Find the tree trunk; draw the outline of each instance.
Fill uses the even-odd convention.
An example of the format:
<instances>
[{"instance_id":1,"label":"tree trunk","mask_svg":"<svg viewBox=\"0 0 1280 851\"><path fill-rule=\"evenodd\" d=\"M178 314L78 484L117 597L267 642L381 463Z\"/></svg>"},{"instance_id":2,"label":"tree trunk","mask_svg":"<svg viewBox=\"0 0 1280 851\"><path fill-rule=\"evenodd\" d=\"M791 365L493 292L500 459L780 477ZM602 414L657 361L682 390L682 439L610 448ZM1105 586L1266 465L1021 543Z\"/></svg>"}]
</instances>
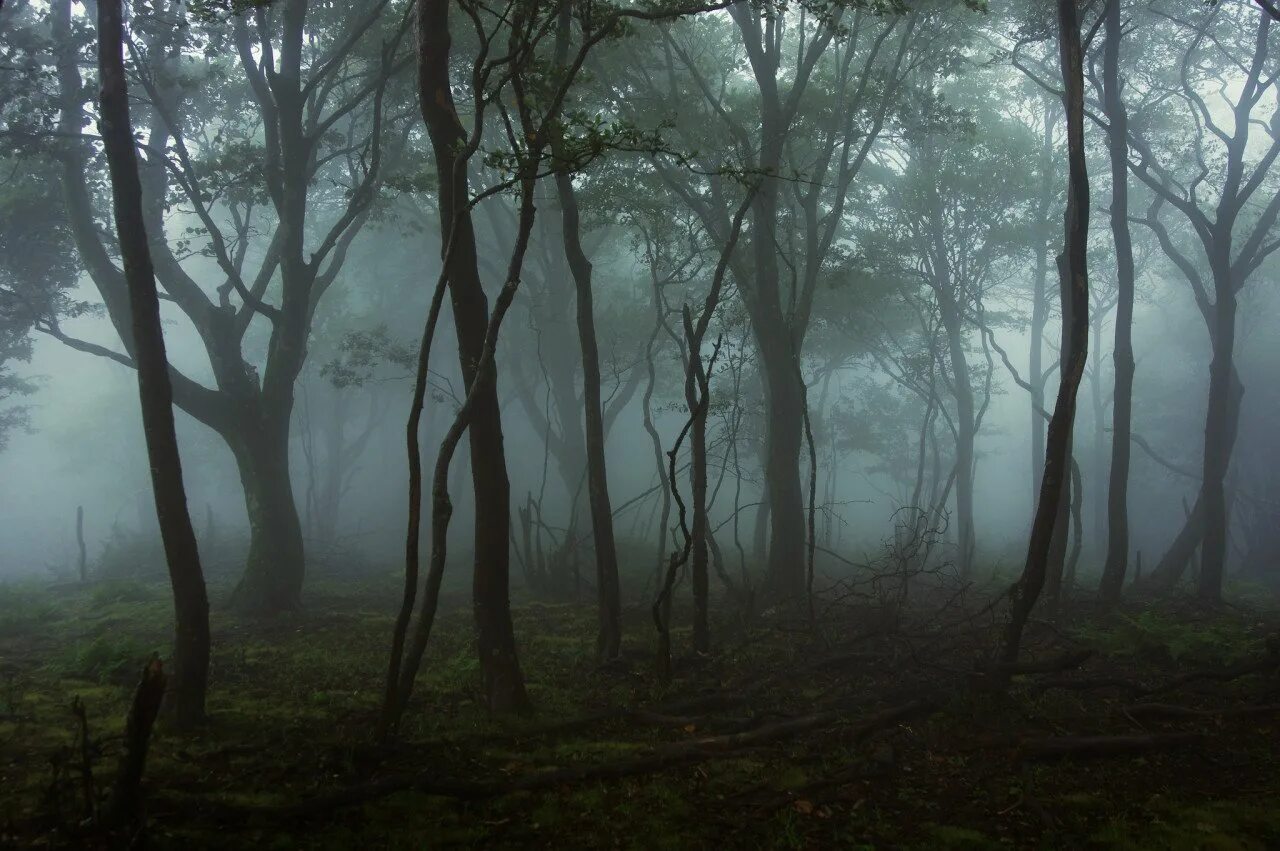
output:
<instances>
[{"instance_id":1,"label":"tree trunk","mask_svg":"<svg viewBox=\"0 0 1280 851\"><path fill-rule=\"evenodd\" d=\"M109 166L115 224L128 288L134 359L137 369L142 415L158 518L167 561L175 605L175 635L172 676L168 696L175 723L185 727L199 723L204 717L210 647L207 595L195 536L188 511L173 412L173 398L160 314L160 306L144 222L142 194L130 115L123 56L124 26L121 0L101 0L98 5L99 67L101 85L99 126Z\"/></svg>"},{"instance_id":2,"label":"tree trunk","mask_svg":"<svg viewBox=\"0 0 1280 851\"><path fill-rule=\"evenodd\" d=\"M1119 50L1122 28L1119 0L1110 0L1105 13L1104 56L1103 70L1104 110L1109 122L1109 150L1112 182L1111 225L1117 260L1117 300L1113 357L1115 376L1113 392L1112 442L1107 505L1107 551L1099 592L1102 602L1113 603L1119 600L1124 585L1129 545L1128 492L1131 449L1133 388L1136 368L1132 340L1132 327L1135 292L1135 272L1132 242L1128 219L1128 162L1127 113L1121 94L1119 74Z\"/></svg>"},{"instance_id":3,"label":"tree trunk","mask_svg":"<svg viewBox=\"0 0 1280 851\"><path fill-rule=\"evenodd\" d=\"M76 535L78 550L78 574L80 582L83 583L87 581L87 555L84 534L84 510L82 505L77 507L76 512Z\"/></svg>"},{"instance_id":4,"label":"tree trunk","mask_svg":"<svg viewBox=\"0 0 1280 851\"><path fill-rule=\"evenodd\" d=\"M1089 188L1084 143L1084 93L1082 55L1076 0L1057 0L1061 65L1067 121L1069 176L1066 212L1064 218L1065 244L1059 265L1063 336L1060 383L1054 410L1048 426L1044 474L1023 573L1010 590L1010 620L1005 633L1001 655L1003 663L1012 664L1018 657L1023 629L1043 588L1071 453L1071 438L1079 386L1088 355L1089 297L1087 266L1087 247L1089 204Z\"/></svg>"},{"instance_id":5,"label":"tree trunk","mask_svg":"<svg viewBox=\"0 0 1280 851\"><path fill-rule=\"evenodd\" d=\"M957 568L961 579L971 578L975 547L973 495L975 431L975 408L969 367L963 343L961 319L954 305L949 305L944 311L943 319L946 326L957 410L955 457L956 469L957 547Z\"/></svg>"},{"instance_id":6,"label":"tree trunk","mask_svg":"<svg viewBox=\"0 0 1280 851\"><path fill-rule=\"evenodd\" d=\"M1238 429L1238 416L1243 393L1234 368L1235 331L1237 304L1232 276L1229 271L1215 272L1216 298L1214 308L1213 356L1210 366L1210 381L1203 458L1203 480L1200 501L1203 513L1203 535L1198 595L1206 601L1216 602L1221 599L1227 552L1229 517L1226 493L1226 481Z\"/></svg>"},{"instance_id":7,"label":"tree trunk","mask_svg":"<svg viewBox=\"0 0 1280 851\"><path fill-rule=\"evenodd\" d=\"M1174 587L1182 578L1198 547L1202 547L1202 555L1207 556L1206 538L1208 529L1205 485L1211 475L1220 475L1210 469L1213 464L1221 465L1219 487L1221 494L1221 545L1225 561L1227 512L1225 506L1225 477L1237 433L1244 390L1230 356L1220 356L1215 333L1213 360L1210 366L1210 403L1206 416L1205 449L1202 484L1195 502L1178 534L1150 574L1149 584L1166 589ZM1200 582L1199 593L1212 601L1220 596L1222 576L1210 574L1209 588ZM1227 386L1225 402L1215 402L1215 373L1225 362L1227 375L1216 379ZM1231 322L1234 326L1235 299L1230 297ZM1211 441L1217 448L1216 459L1210 449ZM1226 321L1217 316L1215 307L1215 323Z\"/></svg>"},{"instance_id":8,"label":"tree trunk","mask_svg":"<svg viewBox=\"0 0 1280 851\"><path fill-rule=\"evenodd\" d=\"M607 476L598 345L594 323L592 289L592 266L581 246L579 210L571 176L561 171L555 178L562 213L564 247L575 285L577 325L582 354L584 411L589 500L596 562L599 626L597 653L602 662L616 658L621 650L621 606L617 556Z\"/></svg>"},{"instance_id":9,"label":"tree trunk","mask_svg":"<svg viewBox=\"0 0 1280 851\"><path fill-rule=\"evenodd\" d=\"M465 167L459 167L458 155L468 141L454 108L449 79L448 0L418 0L419 28L419 99L435 156L444 244L454 243L448 255L448 285L464 382L475 399L468 430L475 501L473 609L477 632L477 647L488 708L496 712L520 712L530 708L517 656L509 600L509 547L510 503L496 369L476 375L484 352L489 304L480 279L472 218L465 206L469 195Z\"/></svg>"},{"instance_id":10,"label":"tree trunk","mask_svg":"<svg viewBox=\"0 0 1280 851\"><path fill-rule=\"evenodd\" d=\"M691 562L691 580L694 605L693 630L693 647L697 653L708 653L710 648L709 605L709 565L707 507L707 491L708 487L706 441L706 402L700 404L696 395L689 403L694 414L690 431L691 515L690 534L692 539ZM691 357L701 357L694 350Z\"/></svg>"},{"instance_id":11,"label":"tree trunk","mask_svg":"<svg viewBox=\"0 0 1280 851\"><path fill-rule=\"evenodd\" d=\"M1048 247L1041 238L1036 241L1030 338L1029 382L1031 386L1030 413L1032 498L1036 498L1041 489L1045 451L1045 426L1041 412L1045 409L1043 352L1044 346L1044 332L1048 318L1048 305L1046 289L1048 277ZM1054 154L1053 132L1055 105L1046 98L1040 164L1042 187L1037 213L1037 225L1049 220L1049 208L1053 195L1051 180Z\"/></svg>"},{"instance_id":12,"label":"tree trunk","mask_svg":"<svg viewBox=\"0 0 1280 851\"><path fill-rule=\"evenodd\" d=\"M1070 534L1069 524L1071 517L1071 509L1073 489L1071 478L1065 475L1062 480L1059 501L1054 523L1054 528L1047 556L1045 595L1048 599L1050 610L1054 616L1058 613L1066 564ZM1071 469L1076 466L1074 458L1069 454L1067 464ZM1068 439L1069 445L1073 444L1074 433Z\"/></svg>"},{"instance_id":13,"label":"tree trunk","mask_svg":"<svg viewBox=\"0 0 1280 851\"><path fill-rule=\"evenodd\" d=\"M244 425L227 437L239 470L250 528L250 547L245 571L232 595L232 605L241 610L258 614L270 614L297 609L300 605L305 569L303 538L289 471L289 434L288 415L282 412L271 416L264 416L254 425Z\"/></svg>"},{"instance_id":14,"label":"tree trunk","mask_svg":"<svg viewBox=\"0 0 1280 851\"><path fill-rule=\"evenodd\" d=\"M768 579L773 592L786 599L802 600L806 582L804 553L805 548L804 501L799 465L800 453L803 437L803 388L796 370L789 333L780 320L774 323L755 322L755 331L765 383L766 434L765 443L765 470L770 536L768 546Z\"/></svg>"}]
</instances>

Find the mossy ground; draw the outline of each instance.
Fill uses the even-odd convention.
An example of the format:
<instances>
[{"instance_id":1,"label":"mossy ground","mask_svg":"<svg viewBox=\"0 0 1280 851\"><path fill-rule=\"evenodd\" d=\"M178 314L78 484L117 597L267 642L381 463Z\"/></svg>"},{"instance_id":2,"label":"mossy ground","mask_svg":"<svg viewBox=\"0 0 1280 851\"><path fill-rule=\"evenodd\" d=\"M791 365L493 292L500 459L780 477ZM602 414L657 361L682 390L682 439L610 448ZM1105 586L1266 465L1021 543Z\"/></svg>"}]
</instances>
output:
<instances>
[{"instance_id":1,"label":"mossy ground","mask_svg":"<svg viewBox=\"0 0 1280 851\"><path fill-rule=\"evenodd\" d=\"M1040 690L1032 678L991 695L962 687L992 623L929 638L929 623L853 643L866 629L852 611L811 634L800 623L766 618L749 629L718 623L716 652L706 659L678 658L676 682L661 688L652 674L653 628L643 607L629 611L625 663L601 669L594 661L594 615L589 605L518 601L514 613L534 718L492 718L477 702L477 671L466 599L449 596L399 742L389 753L371 745L380 700L397 580L391 573L372 579L319 578L311 583L305 610L268 623L243 620L217 608L209 725L191 735L158 728L147 769L149 841L161 848L353 848L522 847L575 848L1090 848L1263 849L1280 847L1280 713L1138 724L1119 709L1133 699L1110 690ZM55 760L74 754L73 697L82 699L99 752L98 784L107 785L133 682L148 653L167 650L171 606L165 586L115 581L84 587L0 587L0 845L76 847L80 803L73 783L50 796ZM458 780L495 781L561 766L626 759L669 743L744 729L825 706L847 707L850 721L924 690L942 699L942 711L855 742L840 722L764 746L734 750L694 764L607 782L585 782L467 802L409 791L300 818L268 815L266 810L376 778L427 770ZM1267 609L1177 610L1167 607L1076 617L1069 626L1040 625L1033 649L1046 654L1083 644L1099 650L1086 673L1149 683L1258 654L1276 619ZM1202 731L1206 738L1193 746L1135 756L1024 765L1016 760L1018 741L1028 736L1130 733L1146 731ZM748 695L730 709L686 719L605 721L568 733L549 733L548 724L617 707L651 705L711 690ZM1222 683L1195 683L1157 699L1203 709L1280 702L1275 671ZM676 631L675 647L688 647L688 632Z\"/></svg>"}]
</instances>

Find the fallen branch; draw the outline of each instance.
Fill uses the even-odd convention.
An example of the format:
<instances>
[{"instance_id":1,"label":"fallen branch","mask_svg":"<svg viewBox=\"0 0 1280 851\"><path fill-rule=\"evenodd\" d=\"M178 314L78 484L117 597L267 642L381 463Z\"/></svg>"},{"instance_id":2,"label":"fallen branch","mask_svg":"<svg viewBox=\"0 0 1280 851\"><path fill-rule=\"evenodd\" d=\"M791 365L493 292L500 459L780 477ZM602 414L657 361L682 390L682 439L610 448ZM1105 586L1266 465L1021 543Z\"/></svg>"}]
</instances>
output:
<instances>
[{"instance_id":1,"label":"fallen branch","mask_svg":"<svg viewBox=\"0 0 1280 851\"><path fill-rule=\"evenodd\" d=\"M1193 733L1157 734L1106 736L1066 736L1022 741L1016 760L1045 760L1072 757L1100 757L1125 755L1182 746L1199 740L1203 736Z\"/></svg>"},{"instance_id":2,"label":"fallen branch","mask_svg":"<svg viewBox=\"0 0 1280 851\"><path fill-rule=\"evenodd\" d=\"M1010 676L1056 673L1077 668L1094 655L1094 650L1086 649L1058 656L1036 661L1030 661L1000 664L992 666L987 670Z\"/></svg>"},{"instance_id":3,"label":"fallen branch","mask_svg":"<svg viewBox=\"0 0 1280 851\"><path fill-rule=\"evenodd\" d=\"M521 792L532 792L580 782L617 779L655 772L678 766L708 761L744 749L766 744L838 723L844 712L829 710L770 723L749 731L710 737L662 746L648 755L606 763L582 765L532 773L502 781L468 781L442 777L436 769L408 776L389 777L341 790L285 807L253 809L248 812L277 816L309 816L363 803L403 791L410 791L465 800L480 800ZM852 740L859 741L875 731L933 711L936 707L930 700L916 700L866 717L854 723Z\"/></svg>"},{"instance_id":4,"label":"fallen branch","mask_svg":"<svg viewBox=\"0 0 1280 851\"><path fill-rule=\"evenodd\" d=\"M1256 715L1265 715L1280 712L1280 704L1251 705L1204 710L1174 704L1156 703L1144 703L1123 707L1120 712L1133 720L1141 717L1152 718L1187 719L1219 719L1225 717L1246 717Z\"/></svg>"},{"instance_id":5,"label":"fallen branch","mask_svg":"<svg viewBox=\"0 0 1280 851\"><path fill-rule=\"evenodd\" d=\"M1038 684L1042 690L1057 688L1073 690L1088 690L1104 688L1117 688L1126 690L1139 697L1143 697L1166 693L1198 681L1228 682L1247 675L1280 668L1280 650L1276 649L1280 642L1270 641L1267 654L1260 658L1228 666L1198 670L1176 676L1161 684L1149 687L1130 681L1117 678L1106 678L1077 680L1064 678L1043 681Z\"/></svg>"}]
</instances>

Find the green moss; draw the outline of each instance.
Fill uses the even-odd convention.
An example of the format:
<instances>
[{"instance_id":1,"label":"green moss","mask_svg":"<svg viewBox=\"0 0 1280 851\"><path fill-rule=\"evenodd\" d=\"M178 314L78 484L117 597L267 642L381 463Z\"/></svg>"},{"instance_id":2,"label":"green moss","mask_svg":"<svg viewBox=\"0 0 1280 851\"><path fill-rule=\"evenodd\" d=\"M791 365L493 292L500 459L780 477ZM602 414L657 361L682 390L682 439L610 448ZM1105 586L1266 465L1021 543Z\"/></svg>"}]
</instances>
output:
<instances>
[{"instance_id":1,"label":"green moss","mask_svg":"<svg viewBox=\"0 0 1280 851\"><path fill-rule=\"evenodd\" d=\"M138 673L151 655L160 649L154 645L148 644L128 634L99 635L90 640L77 642L66 649L53 661L52 666L60 675L102 682L124 682Z\"/></svg>"},{"instance_id":2,"label":"green moss","mask_svg":"<svg viewBox=\"0 0 1280 851\"><path fill-rule=\"evenodd\" d=\"M928 847L932 848L961 850L999 848L1001 844L979 831L961 826L931 823L924 825L925 831L929 838Z\"/></svg>"},{"instance_id":3,"label":"green moss","mask_svg":"<svg viewBox=\"0 0 1280 851\"><path fill-rule=\"evenodd\" d=\"M1269 806L1241 801L1216 801L1200 805L1161 807L1150 821L1131 819L1113 819L1093 835L1093 840L1110 848L1139 850L1156 847L1179 851L1260 851L1280 847L1280 808L1273 803Z\"/></svg>"},{"instance_id":4,"label":"green moss","mask_svg":"<svg viewBox=\"0 0 1280 851\"><path fill-rule=\"evenodd\" d=\"M1148 608L1134 615L1117 612L1106 621L1083 625L1076 632L1085 640L1112 656L1162 657L1177 662L1211 664L1234 661L1257 652L1262 643L1262 636L1252 625L1237 618L1225 616L1192 620L1174 614Z\"/></svg>"}]
</instances>

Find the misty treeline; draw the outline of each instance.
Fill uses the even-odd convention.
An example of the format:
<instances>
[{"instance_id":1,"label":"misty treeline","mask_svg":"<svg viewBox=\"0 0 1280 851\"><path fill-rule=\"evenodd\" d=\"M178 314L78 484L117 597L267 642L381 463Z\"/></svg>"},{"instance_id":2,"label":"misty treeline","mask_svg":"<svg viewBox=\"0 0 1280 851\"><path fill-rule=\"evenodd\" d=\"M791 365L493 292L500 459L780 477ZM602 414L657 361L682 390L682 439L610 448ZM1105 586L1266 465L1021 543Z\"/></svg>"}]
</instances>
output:
<instances>
[{"instance_id":1,"label":"misty treeline","mask_svg":"<svg viewBox=\"0 0 1280 851\"><path fill-rule=\"evenodd\" d=\"M1008 621L990 665L1016 664L1022 630L1038 604L1058 615L1074 599L1172 590L1190 577L1203 601L1220 601L1229 576L1275 581L1280 559L1280 462L1274 448L1280 125L1276 10L1262 0L1043 2L658 2L406 0L147 0L6 0L0 15L0 440L23 429L42 380L23 365L51 341L134 372L177 624L170 688L181 724L202 719L210 641L201 545L185 495L178 429L188 417L223 444L242 491L249 545L227 605L267 619L303 605L309 555L333 544L367 489L380 489L382 528L404 530L402 602L394 626L379 736L394 734L429 644L447 569L470 559L477 656L487 706L503 713L529 710L509 604L512 571L536 597L594 600L600 663L616 660L629 640L657 641L659 677L670 677L674 618L691 617L692 651L710 651L717 620L791 608L812 618L825 590L883 538L903 563L902 583L989 584L1000 543L979 524L982 478L1012 464L1031 471L1017 483L1018 571L989 595ZM1162 509L1142 576L1130 513L1171 486L1193 494L1184 511ZM1015 406L1029 436L1029 459L981 443L999 405ZM850 505L871 500L889 508L866 541L845 533ZM361 459L397 446L396 474L360 480ZM625 606L649 610L653 634L623 635ZM1199 313L1196 325L1167 305L1187 303Z\"/></svg>"}]
</instances>

